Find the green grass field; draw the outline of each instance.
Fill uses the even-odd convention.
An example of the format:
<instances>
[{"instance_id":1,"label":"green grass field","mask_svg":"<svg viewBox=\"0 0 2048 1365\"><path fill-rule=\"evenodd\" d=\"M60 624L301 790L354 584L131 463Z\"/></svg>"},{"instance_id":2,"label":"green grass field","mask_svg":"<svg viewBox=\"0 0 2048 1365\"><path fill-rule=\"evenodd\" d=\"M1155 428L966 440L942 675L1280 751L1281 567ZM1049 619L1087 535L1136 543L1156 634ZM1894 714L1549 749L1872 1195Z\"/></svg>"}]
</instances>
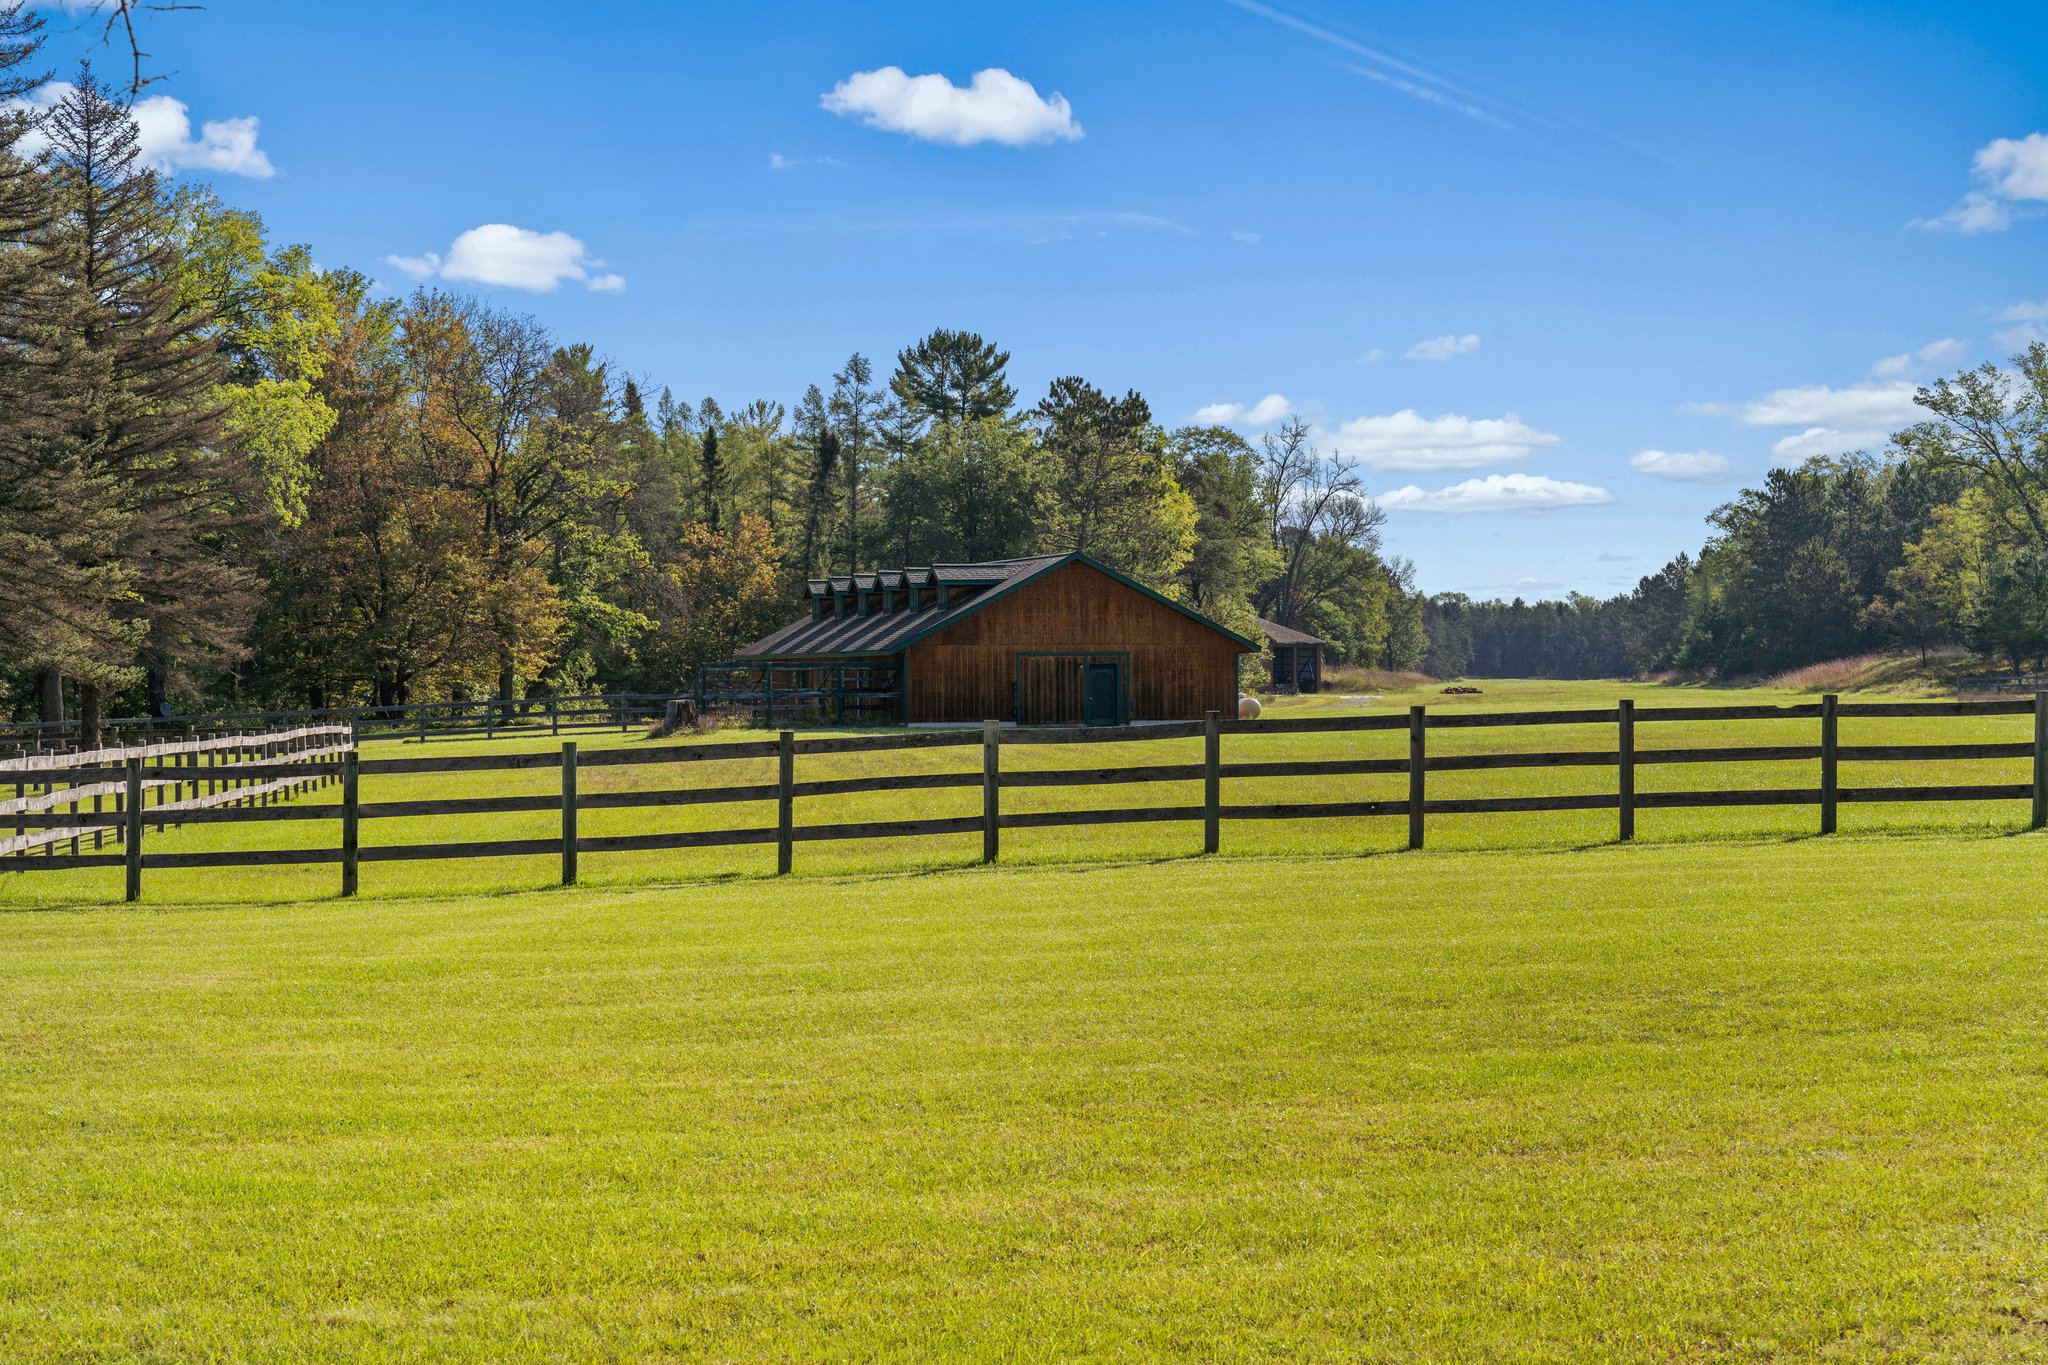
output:
<instances>
[{"instance_id":1,"label":"green grass field","mask_svg":"<svg viewBox=\"0 0 2048 1365\"><path fill-rule=\"evenodd\" d=\"M1188 857L1199 831L1172 825L1006 837L1004 867L971 867L978 839L798 847L798 876L769 878L772 849L585 860L585 886L550 889L547 860L365 866L362 898L335 899L332 868L152 874L144 906L107 906L118 872L0 878L0 1358L34 1361L965 1358L2048 1359L2048 836L2021 833L2023 805L1918 811L1844 807L1842 835L1811 839L1812 811L1644 812L1637 846L1612 846L1611 813L1432 820L1430 851L1396 853L1401 821L1226 826L1224 857ZM1444 775L1497 790L1598 789L1596 769ZM1615 685L1492 688L1472 705L1596 705ZM325 837L304 821L272 828L189 826L161 847ZM1905 734L1869 721L1844 741L2023 737L2024 717ZM1657 781L1794 786L1800 764L1754 773L1663 769ZM1229 757L1325 754L1333 736L1251 737ZM462 837L447 820L366 824L376 840ZM901 814L973 806L971 791L905 796ZM1158 801L1157 791L1029 792L1065 802ZM469 837L548 831L548 817L504 816ZM2012 764L1976 763L1936 780L2019 780ZM1596 740L1521 730L1492 737L1543 749ZM1651 687L1644 705L1737 697ZM1314 797L1400 779L1323 779ZM1040 746L1029 762L1082 761L1065 746Z\"/></svg>"},{"instance_id":2,"label":"green grass field","mask_svg":"<svg viewBox=\"0 0 2048 1365\"><path fill-rule=\"evenodd\" d=\"M1445 696L1438 688L1368 699L1330 695L1281 701L1268 715L1362 714L1425 703L1442 710L1590 709L1633 696L1645 715L1660 706L1815 700L1810 693L1608 683L1515 681L1485 683L1480 696ZM1004 861L1016 866L1183 856L1201 847L1198 825L1171 823L1005 831ZM152 904L300 901L335 895L340 875L332 864L148 872L144 892ZM1228 822L1222 834L1225 855L1361 855L1405 848L1404 818ZM1613 811L1430 817L1433 849L1588 847L1615 839ZM559 859L546 857L364 864L364 895L522 890L556 884ZM980 834L798 844L794 868L799 875L883 874L975 865L980 857ZM773 872L772 846L585 855L579 879L590 886L653 885ZM1795 837L1818 829L1813 807L1642 811L1637 838L1644 842ZM1841 830L1994 833L2025 827L2024 802L1843 806ZM543 813L366 820L364 846L554 837L559 816ZM797 804L798 825L980 814L978 787L802 799ZM582 836L774 825L772 802L582 811ZM1550 768L1431 773L1431 798L1613 792L1612 769ZM773 758L584 768L581 791L773 783ZM370 775L361 782L364 802L557 792L556 772ZM154 852L335 845L339 827L329 821L196 825L150 834L145 847ZM1404 732L1226 736L1224 762L1354 757L1406 757ZM1842 722L1843 744L2026 740L2033 734L2028 716L1916 720L1852 719ZM1199 782L1006 789L1005 811L1200 805ZM1641 767L1639 790L1818 786L1817 761ZM1030 745L1005 749L1005 768L1197 763L1202 741L1191 739L1103 745ZM1406 798L1404 775L1228 780L1225 804ZM1614 748L1613 725L1432 731L1431 754ZM1812 720L1638 724L1641 747L1817 743L1819 722ZM800 757L798 781L889 772L980 771L979 749L956 748ZM1843 765L1844 785L2026 782L2031 770L2026 760ZM120 899L122 873L114 868L0 877L0 906L102 904ZM369 742L366 757L547 750L560 744L544 737ZM576 735L582 749L678 747L762 734L758 731L659 741L613 731ZM338 799L331 788L300 799L321 804Z\"/></svg>"}]
</instances>

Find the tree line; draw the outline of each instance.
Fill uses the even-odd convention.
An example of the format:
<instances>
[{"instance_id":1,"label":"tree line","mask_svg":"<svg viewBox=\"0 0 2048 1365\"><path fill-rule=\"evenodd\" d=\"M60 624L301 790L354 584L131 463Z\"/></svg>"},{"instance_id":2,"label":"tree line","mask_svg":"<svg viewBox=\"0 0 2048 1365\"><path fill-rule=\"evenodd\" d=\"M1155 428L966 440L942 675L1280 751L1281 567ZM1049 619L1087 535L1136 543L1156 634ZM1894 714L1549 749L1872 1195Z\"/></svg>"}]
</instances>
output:
<instances>
[{"instance_id":1,"label":"tree line","mask_svg":"<svg viewBox=\"0 0 2048 1365\"><path fill-rule=\"evenodd\" d=\"M689 686L696 671L787 619L807 578L879 567L1081 550L1251 636L1259 613L1327 635L1347 658L1411 666L1422 661L1424 604L1408 567L1383 555L1380 515L1349 466L1316 449L1299 421L1253 445L1225 427L1164 427L1141 396L1066 375L1027 405L1008 380L1009 354L975 333L941 329L902 349L886 375L858 353L793 401L685 399L519 314L443 289L390 298L360 271L317 267L307 246L271 244L260 219L199 188L167 186L139 160L127 106L87 70L47 113L11 102L36 87L37 17L0 4L0 517L0 681L16 714L99 716L145 710L323 706Z\"/></svg>"},{"instance_id":2,"label":"tree line","mask_svg":"<svg viewBox=\"0 0 2048 1365\"><path fill-rule=\"evenodd\" d=\"M1432 596L1425 605L1428 669L1446 675L1582 677L1629 676L1671 670L1736 678L1762 676L1875 650L1966 650L2016 674L2048 666L2048 348L2036 341L2003 367L1989 364L1926 385L1915 398L1925 417L1898 432L1881 453L1810 459L1794 469L1777 469L1710 515L1713 533L1697 555L1682 554L1628 592L1605 600L1577 594L1560 601L1475 602L1457 593Z\"/></svg>"}]
</instances>

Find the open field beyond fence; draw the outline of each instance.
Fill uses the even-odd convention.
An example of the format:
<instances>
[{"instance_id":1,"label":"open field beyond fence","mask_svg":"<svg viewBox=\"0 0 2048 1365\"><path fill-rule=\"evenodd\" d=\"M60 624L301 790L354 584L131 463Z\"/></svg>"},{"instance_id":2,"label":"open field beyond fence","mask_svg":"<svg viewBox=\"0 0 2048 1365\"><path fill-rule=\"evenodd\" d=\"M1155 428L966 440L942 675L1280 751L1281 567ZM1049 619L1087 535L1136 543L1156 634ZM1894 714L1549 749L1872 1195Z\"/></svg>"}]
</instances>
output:
<instances>
[{"instance_id":1,"label":"open field beyond fence","mask_svg":"<svg viewBox=\"0 0 2048 1365\"><path fill-rule=\"evenodd\" d=\"M611 735L564 746L536 740L363 744L352 779L339 753L312 760L323 783L292 802L182 813L183 827L160 830L148 816L139 868L126 848L16 860L34 876L0 879L0 903L103 900L122 894L124 875L146 877L149 897L279 896L543 885L565 879L617 883L765 873L874 871L1002 859L1025 862L1180 856L1201 852L1354 854L1412 847L1516 847L1897 829L2026 830L2048 814L2048 739L2032 698L1966 703L1657 688L1493 684L1478 698L1430 697L1426 716L1379 699L1308 698L1274 707L1262 721L1199 723L1106 732L1003 730L993 747L981 731L814 732L792 738L745 730L665 741ZM303 775L301 763L249 779Z\"/></svg>"}]
</instances>

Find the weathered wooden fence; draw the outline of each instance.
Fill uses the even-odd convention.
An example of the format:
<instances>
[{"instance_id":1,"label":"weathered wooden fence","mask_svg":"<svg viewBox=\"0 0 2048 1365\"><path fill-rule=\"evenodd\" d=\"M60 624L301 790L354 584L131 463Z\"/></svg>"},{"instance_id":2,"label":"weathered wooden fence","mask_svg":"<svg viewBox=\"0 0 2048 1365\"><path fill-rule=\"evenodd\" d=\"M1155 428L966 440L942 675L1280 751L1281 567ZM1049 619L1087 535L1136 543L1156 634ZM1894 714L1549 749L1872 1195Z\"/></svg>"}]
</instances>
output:
<instances>
[{"instance_id":1,"label":"weathered wooden fence","mask_svg":"<svg viewBox=\"0 0 2048 1365\"><path fill-rule=\"evenodd\" d=\"M380 735L426 739L477 736L560 734L563 730L625 728L661 720L668 703L688 693L615 693L536 697L513 700L488 699L312 709L198 713L156 718L118 717L101 721L103 741L138 744L176 737L190 739L215 736L224 731L272 730L281 727L342 726L361 736ZM39 756L75 750L79 737L78 722L0 722L0 751Z\"/></svg>"},{"instance_id":2,"label":"weathered wooden fence","mask_svg":"<svg viewBox=\"0 0 2048 1365\"><path fill-rule=\"evenodd\" d=\"M11 820L15 834L0 839L0 867L54 866L79 860L125 863L129 869L129 900L138 897L142 825L166 826L204 819L230 807L251 818L262 818L283 800L332 782L335 761L354 756L354 740L347 726L313 726L255 734L105 748L89 752L10 759L0 777L14 784L14 797L0 801L0 829ZM110 832L125 851L108 859L82 853L86 839L98 851Z\"/></svg>"},{"instance_id":3,"label":"weathered wooden fence","mask_svg":"<svg viewBox=\"0 0 2048 1365\"><path fill-rule=\"evenodd\" d=\"M353 747L310 749L232 765L233 780L265 783L264 790L339 779L338 802L251 806L252 787L148 808L149 789L214 779L216 770L131 756L124 768L0 765L0 781L61 781L76 784L36 799L74 805L68 817L15 802L16 822L52 826L73 851L9 861L15 869L126 865L128 899L140 897L142 869L340 863L342 894L356 893L361 862L559 854L564 884L576 881L580 854L775 844L777 873L790 872L796 843L979 833L983 862L997 861L1004 830L1146 822L1200 823L1205 852L1218 851L1223 821L1405 817L1409 847L1423 848L1430 815L1612 810L1619 840L1634 838L1638 811L1663 808L1813 806L1821 833L1833 833L1842 803L2028 802L2032 829L2048 826L2048 693L2026 699L1971 702L1841 702L1832 695L1812 704L1691 706L1504 712L1410 710L1408 714L1235 721L1211 712L1204 721L1111 728L971 728L804 739L787 730L772 738L580 753L573 740L556 752L364 759ZM339 822L339 843L322 847L143 853L144 829L168 823L330 820ZM388 818L516 813L560 812L558 837L362 846L360 822ZM859 794L977 787L982 791L979 815L798 825L798 800ZM2032 715L2032 738L1998 743L1841 744L1843 718L1927 718ZM774 802L773 826L593 836L578 831L580 810ZM756 760L777 759L774 783L581 793L577 778L582 767ZM1558 767L1608 768L1617 774L1613 793L1431 798L1431 773ZM358 796L361 776L534 771L559 771L555 793L363 802ZM1224 762L1224 736L1404 731L1404 756ZM1202 737L1200 762L1018 770L1004 768L1001 751L1016 746L1150 742ZM1407 795L1397 799L1225 804L1225 779L1327 777L1405 774ZM1200 782L1200 804L1069 810L1004 811L1006 789ZM1677 764L1818 762L1819 785L1754 789L1644 790L1639 771ZM1530 726L1612 727L1613 748L1431 755L1430 732ZM1843 765L1984 759L2029 760L2030 779L2021 783L1872 786L1842 782ZM973 746L981 748L980 771L888 773L798 781L797 759L809 756ZM1644 743L1645 732L1672 722L1788 722L1818 722L1813 742L1674 747ZM79 851L80 832L120 828L126 847L114 856ZM111 783L120 799L109 812L96 809ZM75 796L92 793L92 813L77 813Z\"/></svg>"}]
</instances>

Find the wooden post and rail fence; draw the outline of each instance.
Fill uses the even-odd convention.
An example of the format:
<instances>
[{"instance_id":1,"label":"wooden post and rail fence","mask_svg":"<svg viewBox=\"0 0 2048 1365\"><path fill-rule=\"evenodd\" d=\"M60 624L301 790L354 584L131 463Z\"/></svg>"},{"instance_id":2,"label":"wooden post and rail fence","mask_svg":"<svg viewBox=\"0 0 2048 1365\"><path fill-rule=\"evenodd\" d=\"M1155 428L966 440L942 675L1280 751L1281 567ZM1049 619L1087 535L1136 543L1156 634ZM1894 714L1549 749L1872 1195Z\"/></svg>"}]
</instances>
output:
<instances>
[{"instance_id":1,"label":"wooden post and rail fence","mask_svg":"<svg viewBox=\"0 0 2048 1365\"><path fill-rule=\"evenodd\" d=\"M199 713L161 717L115 717L99 722L104 747L154 745L176 737L190 740L290 728L341 728L361 738L380 735L421 740L472 737L488 739L562 733L582 729L628 729L662 720L671 704L691 698L688 693L611 693L302 709ZM0 755L82 757L73 751L79 742L79 722L0 722ZM15 756L0 756L0 766L19 767Z\"/></svg>"},{"instance_id":2,"label":"wooden post and rail fence","mask_svg":"<svg viewBox=\"0 0 2048 1365\"><path fill-rule=\"evenodd\" d=\"M1502 712L1413 709L1402 714L1238 720L1211 712L1201 721L1104 728L951 729L808 738L786 730L771 738L580 752L573 740L554 752L364 759L342 727L312 727L270 735L0 763L0 783L15 782L17 797L0 808L18 826L15 838L0 842L0 871L124 866L128 900L140 898L144 869L340 863L342 895L357 894L361 862L559 855L563 884L576 883L579 855L773 843L778 875L792 872L796 843L980 833L983 863L998 861L1003 830L1154 822L1201 823L1203 852L1216 853L1223 821L1406 817L1408 847L1423 848L1429 816L1613 810L1618 840L1632 840L1639 810L1782 806L1816 806L1820 833L1835 833L1842 803L2028 802L2031 829L2048 827L2048 692L2025 699L1943 702L1822 701L1808 704L1648 707ZM339 844L321 847L145 853L146 830L169 824L337 820ZM558 837L363 846L359 826L365 820L557 811ZM1929 718L2032 715L2029 741L1843 745L1838 734L1843 718ZM979 786L980 814L824 824L797 824L798 800ZM1445 798L1428 794L1431 773L1556 767L1612 768L1614 792ZM774 825L588 836L578 832L579 811L773 802ZM540 794L362 801L361 777L547 770L559 771L559 791ZM578 786L583 768L776 759L773 783L586 792ZM1407 733L1407 756L1223 762L1224 736L1377 732ZM1005 769L1002 750L1044 744L1125 744L1195 738L1203 740L1200 762L1043 769ZM1615 748L1431 755L1428 736L1435 731L1532 726L1612 726ZM1671 764L1817 762L1819 786L1643 791L1637 771ZM1200 804L1005 812L1005 789L1199 782ZM1406 798L1225 805L1223 780L1406 775ZM1844 763L2027 759L2032 766L2026 782L1844 787ZM981 747L980 770L879 774L797 781L800 757ZM1817 742L1645 748L1639 732L1669 722L1818 721ZM284 805L278 799L339 781L339 801ZM100 851L107 830L124 846L118 854Z\"/></svg>"}]
</instances>

